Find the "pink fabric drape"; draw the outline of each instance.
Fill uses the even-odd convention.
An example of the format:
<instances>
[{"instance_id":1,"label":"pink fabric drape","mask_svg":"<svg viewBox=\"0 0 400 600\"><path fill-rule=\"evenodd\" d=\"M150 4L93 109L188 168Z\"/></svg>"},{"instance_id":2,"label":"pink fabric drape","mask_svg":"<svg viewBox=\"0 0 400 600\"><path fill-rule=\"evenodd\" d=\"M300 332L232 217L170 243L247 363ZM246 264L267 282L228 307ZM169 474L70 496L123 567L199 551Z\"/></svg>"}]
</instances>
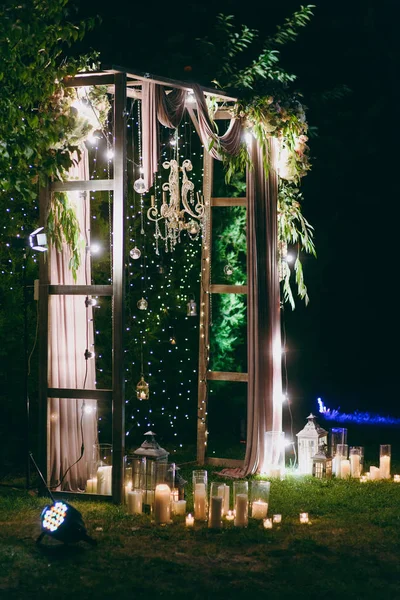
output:
<instances>
[{"instance_id":1,"label":"pink fabric drape","mask_svg":"<svg viewBox=\"0 0 400 600\"><path fill-rule=\"evenodd\" d=\"M51 296L49 307L49 366L48 379L50 387L95 389L95 367L94 360L85 360L84 355L86 348L93 351L93 338L92 307L86 308L84 296L60 296ZM49 400L49 469L51 486L57 486L68 468L80 457L82 444L84 444L83 458L70 469L63 482L62 489L77 491L83 489L88 478L87 463L92 460L93 446L97 441L97 402L93 400L85 400L85 410L83 410L83 401L76 399L54 398ZM59 253L52 245L49 249L50 284L91 284L90 263L90 256L83 247L81 253L81 262L75 283L69 266L70 252L66 246ZM70 192L67 197L76 212L85 246L89 244L90 216L90 206L89 193ZM68 178L82 180L89 179L87 153L84 149L79 164L70 170Z\"/></svg>"},{"instance_id":2,"label":"pink fabric drape","mask_svg":"<svg viewBox=\"0 0 400 600\"><path fill-rule=\"evenodd\" d=\"M169 95L165 94L164 88L151 82L145 81L142 85L142 153L143 175L147 191L153 186L154 176L158 169L159 149L157 121L168 128L175 128L179 126L185 109L186 90L173 90ZM241 119L232 119L227 132L221 136L217 134L210 118L203 91L197 84L192 84L197 104L197 114L202 142L214 158L220 161L222 157L218 151L219 146L229 155L234 155L238 154L242 140L243 132L243 125Z\"/></svg>"},{"instance_id":3,"label":"pink fabric drape","mask_svg":"<svg viewBox=\"0 0 400 600\"><path fill-rule=\"evenodd\" d=\"M282 431L282 426L281 338L280 327L280 298L277 247L277 198L278 180L276 172L273 167L276 162L276 144L274 139L270 139L269 154L269 163L272 167L267 179L264 171L262 150L253 136L248 146L253 166L247 173L247 197L248 205L247 216L248 238L247 261L248 296L248 393L247 442L243 475L263 471L265 464L265 432L270 431Z\"/></svg>"},{"instance_id":4,"label":"pink fabric drape","mask_svg":"<svg viewBox=\"0 0 400 600\"><path fill-rule=\"evenodd\" d=\"M152 187L154 180L154 174L158 169L158 159L159 155L158 142L158 131L156 105L155 84L147 81L142 83L142 155L143 177L145 182L146 190L148 190Z\"/></svg>"}]
</instances>

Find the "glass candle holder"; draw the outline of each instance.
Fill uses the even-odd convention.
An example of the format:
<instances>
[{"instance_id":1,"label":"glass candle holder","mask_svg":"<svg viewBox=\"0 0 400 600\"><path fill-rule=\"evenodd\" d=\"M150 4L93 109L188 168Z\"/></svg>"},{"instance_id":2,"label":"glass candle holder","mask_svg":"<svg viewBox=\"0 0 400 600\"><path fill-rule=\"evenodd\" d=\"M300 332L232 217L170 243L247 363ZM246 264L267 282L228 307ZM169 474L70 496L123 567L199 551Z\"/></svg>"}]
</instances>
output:
<instances>
[{"instance_id":1,"label":"glass candle holder","mask_svg":"<svg viewBox=\"0 0 400 600\"><path fill-rule=\"evenodd\" d=\"M390 477L391 449L391 445L380 445L380 464L379 468L380 470L380 477L383 479L389 479Z\"/></svg>"},{"instance_id":2,"label":"glass candle holder","mask_svg":"<svg viewBox=\"0 0 400 600\"><path fill-rule=\"evenodd\" d=\"M332 457L332 472L337 476L337 472L339 469L337 466L336 453L337 455L337 446L340 445L347 444L347 428L332 428L330 431L331 455Z\"/></svg>"},{"instance_id":3,"label":"glass candle holder","mask_svg":"<svg viewBox=\"0 0 400 600\"><path fill-rule=\"evenodd\" d=\"M251 483L251 517L257 519L265 519L267 516L269 499L270 489L270 481L264 481L252 480Z\"/></svg>"},{"instance_id":4,"label":"glass candle holder","mask_svg":"<svg viewBox=\"0 0 400 600\"><path fill-rule=\"evenodd\" d=\"M309 517L308 513L300 513L299 518L301 524L308 524L309 522Z\"/></svg>"},{"instance_id":5,"label":"glass candle holder","mask_svg":"<svg viewBox=\"0 0 400 600\"><path fill-rule=\"evenodd\" d=\"M342 459L341 462L341 467L340 476L341 478L346 479L350 478L351 474L351 465L350 460L346 459Z\"/></svg>"},{"instance_id":6,"label":"glass candle holder","mask_svg":"<svg viewBox=\"0 0 400 600\"><path fill-rule=\"evenodd\" d=\"M193 480L193 493L194 515L195 520L203 521L207 521L208 505L207 499L208 493L208 476L206 470L197 470L193 472L192 478Z\"/></svg>"},{"instance_id":7,"label":"glass candle holder","mask_svg":"<svg viewBox=\"0 0 400 600\"><path fill-rule=\"evenodd\" d=\"M399 474L395 474L393 477L394 482L399 483L400 483L400 476Z\"/></svg>"},{"instance_id":8,"label":"glass candle holder","mask_svg":"<svg viewBox=\"0 0 400 600\"><path fill-rule=\"evenodd\" d=\"M234 525L238 527L246 527L248 524L248 481L233 481L233 496L235 516L234 519Z\"/></svg>"},{"instance_id":9,"label":"glass candle holder","mask_svg":"<svg viewBox=\"0 0 400 600\"><path fill-rule=\"evenodd\" d=\"M354 447L350 447L349 455L350 463L350 467L351 477L357 478L361 477L363 469L364 457L364 448L359 446Z\"/></svg>"},{"instance_id":10,"label":"glass candle holder","mask_svg":"<svg viewBox=\"0 0 400 600\"><path fill-rule=\"evenodd\" d=\"M222 516L224 499L224 495L220 495L219 492L220 484L217 482L213 482L210 487L209 517L208 522L208 527L214 529L222 529Z\"/></svg>"},{"instance_id":11,"label":"glass candle holder","mask_svg":"<svg viewBox=\"0 0 400 600\"><path fill-rule=\"evenodd\" d=\"M266 529L272 529L273 527L273 519L271 518L267 518L263 519L263 527Z\"/></svg>"},{"instance_id":12,"label":"glass candle holder","mask_svg":"<svg viewBox=\"0 0 400 600\"><path fill-rule=\"evenodd\" d=\"M273 517L273 523L280 524L281 524L282 520L282 515L280 514L274 514Z\"/></svg>"},{"instance_id":13,"label":"glass candle holder","mask_svg":"<svg viewBox=\"0 0 400 600\"><path fill-rule=\"evenodd\" d=\"M348 445L344 444L338 444L336 448L335 465L335 474L338 478L342 477L342 461L348 459Z\"/></svg>"}]
</instances>

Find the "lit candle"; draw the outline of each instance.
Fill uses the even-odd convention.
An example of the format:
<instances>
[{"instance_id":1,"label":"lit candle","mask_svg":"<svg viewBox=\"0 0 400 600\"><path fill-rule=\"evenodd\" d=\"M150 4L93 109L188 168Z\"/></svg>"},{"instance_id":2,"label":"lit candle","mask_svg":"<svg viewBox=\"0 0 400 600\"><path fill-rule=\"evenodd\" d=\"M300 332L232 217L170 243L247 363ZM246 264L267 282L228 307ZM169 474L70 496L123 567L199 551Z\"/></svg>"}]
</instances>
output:
<instances>
[{"instance_id":1,"label":"lit candle","mask_svg":"<svg viewBox=\"0 0 400 600\"><path fill-rule=\"evenodd\" d=\"M305 524L309 523L309 518L308 513L300 513L300 523Z\"/></svg>"},{"instance_id":2,"label":"lit candle","mask_svg":"<svg viewBox=\"0 0 400 600\"><path fill-rule=\"evenodd\" d=\"M360 482L363 483L367 482L368 481L368 477L366 475L362 475L360 478Z\"/></svg>"},{"instance_id":3,"label":"lit candle","mask_svg":"<svg viewBox=\"0 0 400 600\"><path fill-rule=\"evenodd\" d=\"M226 515L226 520L229 521L233 521L234 519L234 515L232 510L228 510L228 513Z\"/></svg>"},{"instance_id":4,"label":"lit candle","mask_svg":"<svg viewBox=\"0 0 400 600\"><path fill-rule=\"evenodd\" d=\"M253 501L252 506L252 518L259 519L265 519L267 515L268 509L268 503L260 500L256 501Z\"/></svg>"},{"instance_id":5,"label":"lit candle","mask_svg":"<svg viewBox=\"0 0 400 600\"><path fill-rule=\"evenodd\" d=\"M99 466L97 472L97 493L104 495L111 495L111 484L112 466Z\"/></svg>"},{"instance_id":6,"label":"lit candle","mask_svg":"<svg viewBox=\"0 0 400 600\"><path fill-rule=\"evenodd\" d=\"M263 525L265 529L272 529L273 527L273 522L272 518L265 518L263 521Z\"/></svg>"},{"instance_id":7,"label":"lit candle","mask_svg":"<svg viewBox=\"0 0 400 600\"><path fill-rule=\"evenodd\" d=\"M141 490L134 490L128 492L127 497L128 498L127 502L127 506L128 514L142 514L142 504L143 496Z\"/></svg>"},{"instance_id":8,"label":"lit candle","mask_svg":"<svg viewBox=\"0 0 400 600\"><path fill-rule=\"evenodd\" d=\"M189 513L186 517L185 521L186 525L186 526L191 527L194 525L194 517Z\"/></svg>"},{"instance_id":9,"label":"lit candle","mask_svg":"<svg viewBox=\"0 0 400 600\"><path fill-rule=\"evenodd\" d=\"M340 477L345 479L350 477L350 460L346 459L342 459L341 462L340 473Z\"/></svg>"},{"instance_id":10,"label":"lit candle","mask_svg":"<svg viewBox=\"0 0 400 600\"><path fill-rule=\"evenodd\" d=\"M356 454L350 454L350 467L351 477L357 478L361 476L361 470L360 455Z\"/></svg>"},{"instance_id":11,"label":"lit candle","mask_svg":"<svg viewBox=\"0 0 400 600\"><path fill-rule=\"evenodd\" d=\"M170 502L171 491L168 485L164 484L158 484L155 489L154 504L154 518L156 523L163 524L170 522Z\"/></svg>"},{"instance_id":12,"label":"lit candle","mask_svg":"<svg viewBox=\"0 0 400 600\"><path fill-rule=\"evenodd\" d=\"M175 515L185 515L186 511L186 500L177 500L179 501L175 501L173 505L173 510Z\"/></svg>"},{"instance_id":13,"label":"lit candle","mask_svg":"<svg viewBox=\"0 0 400 600\"><path fill-rule=\"evenodd\" d=\"M236 494L235 515L234 522L235 526L242 527L247 526L248 522L248 495L243 493L239 493L241 494Z\"/></svg>"},{"instance_id":14,"label":"lit candle","mask_svg":"<svg viewBox=\"0 0 400 600\"><path fill-rule=\"evenodd\" d=\"M273 523L281 523L282 519L282 515L280 514L276 514L274 515L273 516Z\"/></svg>"},{"instance_id":15,"label":"lit candle","mask_svg":"<svg viewBox=\"0 0 400 600\"><path fill-rule=\"evenodd\" d=\"M206 491L204 483L195 483L194 506L194 515L197 520L207 520L206 509Z\"/></svg>"},{"instance_id":16,"label":"lit candle","mask_svg":"<svg viewBox=\"0 0 400 600\"><path fill-rule=\"evenodd\" d=\"M171 502L177 502L179 499L179 490L177 488L173 488L171 492Z\"/></svg>"},{"instance_id":17,"label":"lit candle","mask_svg":"<svg viewBox=\"0 0 400 600\"><path fill-rule=\"evenodd\" d=\"M395 474L394 477L394 482L400 483L400 476L399 474Z\"/></svg>"},{"instance_id":18,"label":"lit candle","mask_svg":"<svg viewBox=\"0 0 400 600\"><path fill-rule=\"evenodd\" d=\"M390 478L390 467L391 457L386 455L382 455L384 456L380 456L380 468L379 466L380 473L380 477L384 479L386 479Z\"/></svg>"},{"instance_id":19,"label":"lit candle","mask_svg":"<svg viewBox=\"0 0 400 600\"><path fill-rule=\"evenodd\" d=\"M229 509L229 500L230 490L228 485L224 484L223 484L219 486L218 487L218 496L221 496L223 499L222 514L227 514L227 513Z\"/></svg>"},{"instance_id":20,"label":"lit candle","mask_svg":"<svg viewBox=\"0 0 400 600\"><path fill-rule=\"evenodd\" d=\"M378 480L382 477L380 475L380 470L379 468L375 466L371 466L370 469L370 480Z\"/></svg>"},{"instance_id":21,"label":"lit candle","mask_svg":"<svg viewBox=\"0 0 400 600\"><path fill-rule=\"evenodd\" d=\"M130 480L125 486L125 502L127 505L128 501L128 494L131 490L132 492L132 483Z\"/></svg>"},{"instance_id":22,"label":"lit candle","mask_svg":"<svg viewBox=\"0 0 400 600\"><path fill-rule=\"evenodd\" d=\"M211 499L210 514L209 525L208 523L209 528L218 529L222 528L222 515L223 497L219 496L212 496Z\"/></svg>"},{"instance_id":23,"label":"lit candle","mask_svg":"<svg viewBox=\"0 0 400 600\"><path fill-rule=\"evenodd\" d=\"M93 494L97 493L97 479L95 476L94 478L87 480L86 489L86 493L93 493Z\"/></svg>"},{"instance_id":24,"label":"lit candle","mask_svg":"<svg viewBox=\"0 0 400 600\"><path fill-rule=\"evenodd\" d=\"M151 206L154 207L155 205L155 196L153 195L151 195Z\"/></svg>"}]
</instances>

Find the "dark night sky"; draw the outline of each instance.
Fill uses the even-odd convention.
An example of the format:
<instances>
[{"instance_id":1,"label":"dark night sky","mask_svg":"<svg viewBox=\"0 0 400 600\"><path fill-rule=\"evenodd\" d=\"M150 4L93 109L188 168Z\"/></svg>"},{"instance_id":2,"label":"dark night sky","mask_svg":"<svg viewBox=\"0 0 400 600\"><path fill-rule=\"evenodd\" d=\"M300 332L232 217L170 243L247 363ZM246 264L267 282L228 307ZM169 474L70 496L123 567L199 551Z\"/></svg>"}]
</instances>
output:
<instances>
[{"instance_id":1,"label":"dark night sky","mask_svg":"<svg viewBox=\"0 0 400 600\"><path fill-rule=\"evenodd\" d=\"M397 222L396 155L398 110L397 77L399 62L397 26L399 12L397 0L331 2L317 0L313 22L302 33L297 43L287 47L283 54L283 66L298 75L296 87L304 93L309 123L318 127L319 137L312 142L313 169L303 183L305 215L315 227L318 258L305 260L305 273L311 300L309 308L285 309L288 347L289 391L293 401L293 410L304 412L315 408L316 397L321 395L328 405L348 411L370 409L399 416L397 384ZM192 77L207 85L201 57L195 55L193 39L206 35L217 11L237 15L238 21L267 33L301 4L292 0L245 2L227 0L222 4L209 1L157 5L153 2L128 5L121 1L81 0L82 14L101 15L104 21L84 42L101 51L102 61L182 79L185 75L183 66L193 65ZM340 101L322 102L321 93L345 83L352 92Z\"/></svg>"}]
</instances>

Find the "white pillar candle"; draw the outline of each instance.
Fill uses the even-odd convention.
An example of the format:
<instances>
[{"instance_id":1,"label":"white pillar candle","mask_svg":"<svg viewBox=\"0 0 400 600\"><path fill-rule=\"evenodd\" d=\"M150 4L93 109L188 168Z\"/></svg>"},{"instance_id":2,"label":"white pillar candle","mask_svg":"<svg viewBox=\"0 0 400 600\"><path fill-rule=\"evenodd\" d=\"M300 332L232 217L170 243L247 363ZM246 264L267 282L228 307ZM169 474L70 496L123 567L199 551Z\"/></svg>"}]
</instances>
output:
<instances>
[{"instance_id":1,"label":"white pillar candle","mask_svg":"<svg viewBox=\"0 0 400 600\"><path fill-rule=\"evenodd\" d=\"M232 510L228 510L227 514L226 515L226 520L229 521L233 521L234 519L234 515Z\"/></svg>"},{"instance_id":2,"label":"white pillar candle","mask_svg":"<svg viewBox=\"0 0 400 600\"><path fill-rule=\"evenodd\" d=\"M177 500L179 501L175 501L173 505L173 511L175 515L185 515L186 511L186 500Z\"/></svg>"},{"instance_id":3,"label":"white pillar candle","mask_svg":"<svg viewBox=\"0 0 400 600\"><path fill-rule=\"evenodd\" d=\"M227 513L229 509L229 502L230 490L229 485L223 484L219 486L218 487L218 496L222 497L223 499L222 514L227 514Z\"/></svg>"},{"instance_id":4,"label":"white pillar candle","mask_svg":"<svg viewBox=\"0 0 400 600\"><path fill-rule=\"evenodd\" d=\"M361 468L360 455L354 454L350 454L350 469L351 477L358 478L361 476Z\"/></svg>"},{"instance_id":5,"label":"white pillar candle","mask_svg":"<svg viewBox=\"0 0 400 600\"><path fill-rule=\"evenodd\" d=\"M128 514L142 514L142 505L143 495L141 490L134 490L128 492L127 497L127 504Z\"/></svg>"},{"instance_id":6,"label":"white pillar candle","mask_svg":"<svg viewBox=\"0 0 400 600\"><path fill-rule=\"evenodd\" d=\"M305 524L309 523L309 518L308 513L300 513L299 517L300 519L300 523Z\"/></svg>"},{"instance_id":7,"label":"white pillar candle","mask_svg":"<svg viewBox=\"0 0 400 600\"><path fill-rule=\"evenodd\" d=\"M279 523L279 525L282 521L282 515L280 514L277 514L273 515L273 523Z\"/></svg>"},{"instance_id":8,"label":"white pillar candle","mask_svg":"<svg viewBox=\"0 0 400 600\"><path fill-rule=\"evenodd\" d=\"M268 509L268 503L260 500L256 501L253 501L252 506L252 518L259 519L265 519L267 515Z\"/></svg>"},{"instance_id":9,"label":"white pillar candle","mask_svg":"<svg viewBox=\"0 0 400 600\"><path fill-rule=\"evenodd\" d=\"M86 493L97 493L97 478L92 478L87 480L86 489Z\"/></svg>"},{"instance_id":10,"label":"white pillar candle","mask_svg":"<svg viewBox=\"0 0 400 600\"><path fill-rule=\"evenodd\" d=\"M375 466L371 466L370 469L370 480L378 480L381 478L380 475L380 470L379 468Z\"/></svg>"},{"instance_id":11,"label":"white pillar candle","mask_svg":"<svg viewBox=\"0 0 400 600\"><path fill-rule=\"evenodd\" d=\"M390 467L391 457L386 455L382 455L384 456L380 456L380 468L379 466L380 473L380 477L384 479L386 479L390 478Z\"/></svg>"},{"instance_id":12,"label":"white pillar candle","mask_svg":"<svg viewBox=\"0 0 400 600\"><path fill-rule=\"evenodd\" d=\"M272 529L273 527L273 522L272 518L265 518L263 521L263 525L265 529Z\"/></svg>"},{"instance_id":13,"label":"white pillar candle","mask_svg":"<svg viewBox=\"0 0 400 600\"><path fill-rule=\"evenodd\" d=\"M191 527L194 525L194 517L189 513L186 517L185 522L186 526Z\"/></svg>"},{"instance_id":14,"label":"white pillar candle","mask_svg":"<svg viewBox=\"0 0 400 600\"><path fill-rule=\"evenodd\" d=\"M212 496L211 499L210 511L209 528L220 529L222 526L222 509L224 497L220 496Z\"/></svg>"},{"instance_id":15,"label":"white pillar candle","mask_svg":"<svg viewBox=\"0 0 400 600\"><path fill-rule=\"evenodd\" d=\"M240 527L247 526L248 522L248 495L241 493L236 495L235 513L234 525Z\"/></svg>"},{"instance_id":16,"label":"white pillar candle","mask_svg":"<svg viewBox=\"0 0 400 600\"><path fill-rule=\"evenodd\" d=\"M207 520L206 507L206 491L204 483L195 483L194 504L194 515L196 520Z\"/></svg>"},{"instance_id":17,"label":"white pillar candle","mask_svg":"<svg viewBox=\"0 0 400 600\"><path fill-rule=\"evenodd\" d=\"M400 483L400 476L399 474L395 474L394 477L394 482Z\"/></svg>"},{"instance_id":18,"label":"white pillar candle","mask_svg":"<svg viewBox=\"0 0 400 600\"><path fill-rule=\"evenodd\" d=\"M343 459L341 460L340 477L346 479L350 477L350 460L346 459Z\"/></svg>"},{"instance_id":19,"label":"white pillar candle","mask_svg":"<svg viewBox=\"0 0 400 600\"><path fill-rule=\"evenodd\" d=\"M132 492L132 482L128 482L125 486L125 504L128 504L128 494L131 490Z\"/></svg>"},{"instance_id":20,"label":"white pillar candle","mask_svg":"<svg viewBox=\"0 0 400 600\"><path fill-rule=\"evenodd\" d=\"M156 523L163 524L170 522L170 502L171 490L167 484L160 484L156 486L154 500L154 518Z\"/></svg>"},{"instance_id":21,"label":"white pillar candle","mask_svg":"<svg viewBox=\"0 0 400 600\"><path fill-rule=\"evenodd\" d=\"M97 472L97 493L103 495L111 495L112 491L112 466L99 466Z\"/></svg>"}]
</instances>

